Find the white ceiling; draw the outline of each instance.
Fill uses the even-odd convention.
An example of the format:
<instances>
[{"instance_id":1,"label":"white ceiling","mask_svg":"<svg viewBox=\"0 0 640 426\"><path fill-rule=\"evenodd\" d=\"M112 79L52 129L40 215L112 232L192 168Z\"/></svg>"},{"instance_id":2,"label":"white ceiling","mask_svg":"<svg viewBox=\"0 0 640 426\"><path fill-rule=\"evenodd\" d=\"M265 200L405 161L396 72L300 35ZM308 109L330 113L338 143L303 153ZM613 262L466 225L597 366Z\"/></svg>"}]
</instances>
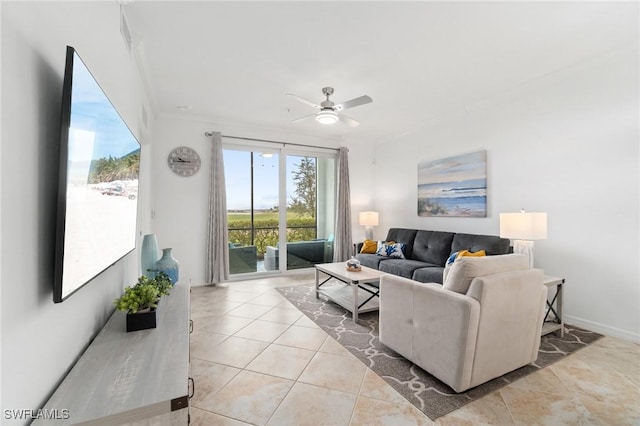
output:
<instances>
[{"instance_id":1,"label":"white ceiling","mask_svg":"<svg viewBox=\"0 0 640 426\"><path fill-rule=\"evenodd\" d=\"M638 36L637 7L634 3L442 2L143 2L135 1L126 3L124 9L143 67L155 114L177 114L216 122L271 128L311 135L377 141L420 127L542 77L625 45ZM293 119L313 113L313 109L284 94L293 93L318 103L323 99L321 89L324 85L336 88L332 100L338 103L365 94L373 97L373 103L346 110L347 115L361 122L355 129L338 122L330 127L311 120L290 124ZM189 111L178 111L179 104L193 106Z\"/></svg>"}]
</instances>

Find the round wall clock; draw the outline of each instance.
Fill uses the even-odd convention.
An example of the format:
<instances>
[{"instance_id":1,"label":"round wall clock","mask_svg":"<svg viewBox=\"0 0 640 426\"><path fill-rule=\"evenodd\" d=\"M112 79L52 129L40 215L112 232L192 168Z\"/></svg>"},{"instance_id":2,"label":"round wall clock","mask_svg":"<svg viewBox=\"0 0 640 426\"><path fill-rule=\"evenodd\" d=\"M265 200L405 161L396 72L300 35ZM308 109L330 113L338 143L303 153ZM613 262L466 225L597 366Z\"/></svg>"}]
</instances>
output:
<instances>
[{"instance_id":1,"label":"round wall clock","mask_svg":"<svg viewBox=\"0 0 640 426\"><path fill-rule=\"evenodd\" d=\"M192 176L198 172L201 165L201 161L200 157L196 151L189 147L182 146L173 149L169 154L167 160L168 165L171 171L173 171L176 175L185 177Z\"/></svg>"}]
</instances>

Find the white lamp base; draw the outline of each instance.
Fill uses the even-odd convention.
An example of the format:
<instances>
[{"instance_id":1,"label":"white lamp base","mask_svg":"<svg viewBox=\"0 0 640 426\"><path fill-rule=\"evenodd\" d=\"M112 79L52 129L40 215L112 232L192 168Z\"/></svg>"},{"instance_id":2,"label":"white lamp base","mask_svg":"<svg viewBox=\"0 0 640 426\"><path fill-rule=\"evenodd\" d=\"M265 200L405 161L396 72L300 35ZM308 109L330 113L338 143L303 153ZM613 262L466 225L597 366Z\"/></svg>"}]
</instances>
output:
<instances>
[{"instance_id":1,"label":"white lamp base","mask_svg":"<svg viewBox=\"0 0 640 426\"><path fill-rule=\"evenodd\" d=\"M373 240L373 226L365 226L365 238L369 240Z\"/></svg>"},{"instance_id":2,"label":"white lamp base","mask_svg":"<svg viewBox=\"0 0 640 426\"><path fill-rule=\"evenodd\" d=\"M528 256L529 260L529 268L534 268L534 241L528 240L513 240L513 249L514 253L523 254Z\"/></svg>"}]
</instances>

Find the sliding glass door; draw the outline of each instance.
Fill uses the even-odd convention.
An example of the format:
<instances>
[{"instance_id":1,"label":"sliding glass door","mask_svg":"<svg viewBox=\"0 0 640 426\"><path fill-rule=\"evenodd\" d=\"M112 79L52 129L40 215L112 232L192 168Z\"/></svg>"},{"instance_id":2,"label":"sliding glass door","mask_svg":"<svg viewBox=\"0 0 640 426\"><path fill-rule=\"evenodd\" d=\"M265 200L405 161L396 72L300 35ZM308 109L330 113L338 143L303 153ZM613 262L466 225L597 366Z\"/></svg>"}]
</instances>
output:
<instances>
[{"instance_id":1,"label":"sliding glass door","mask_svg":"<svg viewBox=\"0 0 640 426\"><path fill-rule=\"evenodd\" d=\"M229 247L229 265L231 274L252 273L265 270L264 259L267 246L278 243L279 237L279 153L225 149L224 154L226 188L227 194L227 212Z\"/></svg>"},{"instance_id":2,"label":"sliding glass door","mask_svg":"<svg viewBox=\"0 0 640 426\"><path fill-rule=\"evenodd\" d=\"M231 275L257 273L276 273L294 269L308 268L317 263L331 262L333 252L335 193L335 155L304 152L293 152L283 148L239 146L225 146L224 153L227 198L230 271Z\"/></svg>"},{"instance_id":3,"label":"sliding glass door","mask_svg":"<svg viewBox=\"0 0 640 426\"><path fill-rule=\"evenodd\" d=\"M286 219L287 229L286 235L287 249L287 270L313 267L314 264L331 262L333 253L333 240L335 173L334 161L331 159L315 157L307 155L287 155L286 160L287 215Z\"/></svg>"}]
</instances>

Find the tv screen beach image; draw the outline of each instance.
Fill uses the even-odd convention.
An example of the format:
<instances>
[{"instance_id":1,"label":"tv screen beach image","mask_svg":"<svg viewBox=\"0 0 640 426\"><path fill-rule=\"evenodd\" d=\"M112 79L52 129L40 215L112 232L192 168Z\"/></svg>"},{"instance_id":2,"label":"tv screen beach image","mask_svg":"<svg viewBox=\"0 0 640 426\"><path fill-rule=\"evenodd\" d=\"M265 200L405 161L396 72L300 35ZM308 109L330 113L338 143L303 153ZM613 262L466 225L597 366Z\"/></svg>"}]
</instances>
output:
<instances>
[{"instance_id":1,"label":"tv screen beach image","mask_svg":"<svg viewBox=\"0 0 640 426\"><path fill-rule=\"evenodd\" d=\"M74 53L70 119L67 142L66 187L66 204L64 212L64 249L62 285L62 298L66 297L135 248L136 238L140 145L78 55Z\"/></svg>"}]
</instances>

